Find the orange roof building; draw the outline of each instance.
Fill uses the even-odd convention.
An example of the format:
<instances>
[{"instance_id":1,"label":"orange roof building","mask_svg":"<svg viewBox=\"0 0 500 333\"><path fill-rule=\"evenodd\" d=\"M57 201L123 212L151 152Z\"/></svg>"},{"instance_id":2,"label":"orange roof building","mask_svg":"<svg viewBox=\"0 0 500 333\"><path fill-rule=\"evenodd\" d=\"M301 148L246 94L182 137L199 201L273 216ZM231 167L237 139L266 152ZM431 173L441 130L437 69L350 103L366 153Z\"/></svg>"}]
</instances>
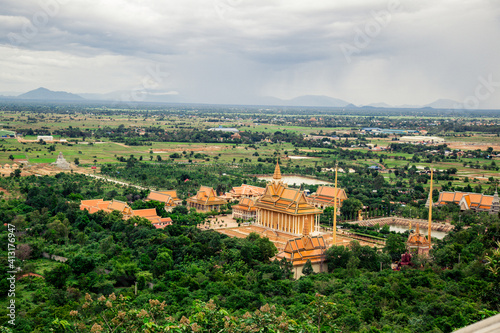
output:
<instances>
[{"instance_id":1,"label":"orange roof building","mask_svg":"<svg viewBox=\"0 0 500 333\"><path fill-rule=\"evenodd\" d=\"M217 196L215 191L212 187L201 186L199 190L196 195L187 199L187 208L195 207L197 211L201 212L218 211L221 209L221 206L227 204L227 201L222 198Z\"/></svg>"},{"instance_id":2,"label":"orange roof building","mask_svg":"<svg viewBox=\"0 0 500 333\"><path fill-rule=\"evenodd\" d=\"M257 198L263 195L265 188L255 186L251 185L243 184L241 186L237 187L233 187L230 192L226 193L233 199L239 200L241 198Z\"/></svg>"},{"instance_id":3,"label":"orange roof building","mask_svg":"<svg viewBox=\"0 0 500 333\"><path fill-rule=\"evenodd\" d=\"M232 208L232 215L233 219L242 218L240 219L247 220L255 220L257 216L257 207L255 207L255 203L254 199L248 198L242 198L236 206L235 204Z\"/></svg>"},{"instance_id":4,"label":"orange roof building","mask_svg":"<svg viewBox=\"0 0 500 333\"><path fill-rule=\"evenodd\" d=\"M152 225L157 229L162 229L168 226L168 225L172 225L172 219L169 217L165 218L160 218L159 221L152 221Z\"/></svg>"},{"instance_id":5,"label":"orange roof building","mask_svg":"<svg viewBox=\"0 0 500 333\"><path fill-rule=\"evenodd\" d=\"M106 201L102 199L94 199L90 200L82 200L80 206L80 210L88 210L92 214L96 212L101 210L109 213L116 210L122 213L125 218L128 218L132 216L132 210L128 204L124 202L116 200Z\"/></svg>"},{"instance_id":6,"label":"orange roof building","mask_svg":"<svg viewBox=\"0 0 500 333\"><path fill-rule=\"evenodd\" d=\"M147 219L157 228L164 228L168 225L172 224L171 218L162 218L158 216L155 208L148 209L144 209L132 210L130 206L126 203L118 200L105 201L101 199L94 199L90 200L82 200L80 206L80 210L87 210L91 214L95 213L99 211L111 212L116 210L122 213L124 221L134 216L142 217Z\"/></svg>"},{"instance_id":7,"label":"orange roof building","mask_svg":"<svg viewBox=\"0 0 500 333\"><path fill-rule=\"evenodd\" d=\"M316 192L309 197L307 199L310 204L316 207L323 209L327 207L333 207L336 199L337 201L337 208L341 207L342 203L347 197L345 190L340 188L335 189L334 187L324 186L319 186Z\"/></svg>"},{"instance_id":8,"label":"orange roof building","mask_svg":"<svg viewBox=\"0 0 500 333\"><path fill-rule=\"evenodd\" d=\"M161 202L165 204L165 210L168 211L172 210L174 207L182 203L182 199L181 201L177 196L176 190L172 190L168 191L151 191L145 201L152 201L152 200Z\"/></svg>"},{"instance_id":9,"label":"orange roof building","mask_svg":"<svg viewBox=\"0 0 500 333\"><path fill-rule=\"evenodd\" d=\"M307 201L303 192L297 189L288 188L281 179L281 174L279 164L276 164L273 179L267 186L262 196L256 201L255 205L258 209L256 223L267 228L297 235L300 235L305 227L309 230L319 231L319 215L323 211L310 205Z\"/></svg>"},{"instance_id":10,"label":"orange roof building","mask_svg":"<svg viewBox=\"0 0 500 333\"><path fill-rule=\"evenodd\" d=\"M438 200L436 203L437 206L441 206L450 203L454 203L459 205L461 210L487 211L493 214L497 214L500 210L500 204L497 191L496 190L493 196L478 193L462 192L440 192Z\"/></svg>"},{"instance_id":11,"label":"orange roof building","mask_svg":"<svg viewBox=\"0 0 500 333\"><path fill-rule=\"evenodd\" d=\"M428 255L430 248L428 239L422 234L420 233L419 224L417 224L416 231L410 233L406 245L409 253L412 254L424 255Z\"/></svg>"},{"instance_id":12,"label":"orange roof building","mask_svg":"<svg viewBox=\"0 0 500 333\"><path fill-rule=\"evenodd\" d=\"M288 240L283 251L276 256L277 259L285 258L287 261L291 262L293 266L294 278L299 278L302 274L302 269L308 260L310 260L314 271L317 272L322 272L324 267L326 246L325 241L322 236L310 236L307 227L307 222L306 227L303 232L303 236Z\"/></svg>"}]
</instances>

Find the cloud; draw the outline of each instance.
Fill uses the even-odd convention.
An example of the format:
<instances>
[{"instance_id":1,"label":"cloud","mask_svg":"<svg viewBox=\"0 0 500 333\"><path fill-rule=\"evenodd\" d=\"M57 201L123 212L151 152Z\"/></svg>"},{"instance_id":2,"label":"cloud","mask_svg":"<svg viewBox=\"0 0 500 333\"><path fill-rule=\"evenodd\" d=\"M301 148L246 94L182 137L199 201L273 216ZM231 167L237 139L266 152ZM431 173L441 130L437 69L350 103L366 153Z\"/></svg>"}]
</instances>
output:
<instances>
[{"instance_id":1,"label":"cloud","mask_svg":"<svg viewBox=\"0 0 500 333\"><path fill-rule=\"evenodd\" d=\"M150 0L72 0L26 0L22 1L0 0L0 50L4 56L0 60L3 70L0 74L0 90L25 91L39 86L75 92L104 92L134 88L146 76L148 66L159 66L170 75L156 89L166 92L173 91L189 100L219 103L249 101L254 97L267 95L289 98L305 94L323 94L361 104L382 101L392 104L425 104L439 98L462 100L474 93L479 77L491 75L500 82L500 68L497 64L500 46L500 7L495 0L463 1L400 0L397 10L391 11L394 1L368 0L340 1L315 0L306 2L297 0L193 0L161 2ZM355 45L360 32L365 35L371 31L368 41L347 59L340 45ZM500 92L494 92L487 100L481 101L481 107L500 107ZM380 21L379 13L389 13L384 24Z\"/></svg>"}]
</instances>

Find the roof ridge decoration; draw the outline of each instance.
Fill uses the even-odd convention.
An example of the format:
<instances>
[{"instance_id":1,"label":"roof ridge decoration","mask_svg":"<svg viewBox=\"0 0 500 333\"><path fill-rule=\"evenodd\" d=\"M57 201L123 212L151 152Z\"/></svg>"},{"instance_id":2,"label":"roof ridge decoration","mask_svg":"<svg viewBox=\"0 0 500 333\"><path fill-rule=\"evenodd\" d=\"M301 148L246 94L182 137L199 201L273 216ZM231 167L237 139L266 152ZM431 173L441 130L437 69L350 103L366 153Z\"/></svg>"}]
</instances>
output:
<instances>
[{"instance_id":1,"label":"roof ridge decoration","mask_svg":"<svg viewBox=\"0 0 500 333\"><path fill-rule=\"evenodd\" d=\"M303 232L303 236L307 237L308 235L309 237L309 230L308 223L309 225L309 220L307 217L304 222Z\"/></svg>"},{"instance_id":2,"label":"roof ridge decoration","mask_svg":"<svg viewBox=\"0 0 500 333\"><path fill-rule=\"evenodd\" d=\"M278 181L280 181L282 177L279 165L279 162L277 162L276 165L273 176L273 180Z\"/></svg>"}]
</instances>

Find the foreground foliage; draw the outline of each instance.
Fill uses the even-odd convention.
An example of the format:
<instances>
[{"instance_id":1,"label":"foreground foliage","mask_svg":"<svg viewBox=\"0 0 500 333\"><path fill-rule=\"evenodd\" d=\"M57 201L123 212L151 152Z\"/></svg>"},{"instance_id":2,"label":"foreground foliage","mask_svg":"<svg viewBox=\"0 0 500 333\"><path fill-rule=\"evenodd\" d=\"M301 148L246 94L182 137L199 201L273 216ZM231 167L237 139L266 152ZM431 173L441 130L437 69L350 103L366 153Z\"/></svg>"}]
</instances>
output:
<instances>
[{"instance_id":1,"label":"foreground foliage","mask_svg":"<svg viewBox=\"0 0 500 333\"><path fill-rule=\"evenodd\" d=\"M99 184L86 183L86 178L78 175L63 175L56 177L43 177L3 180L2 186L14 194L10 198L0 201L1 222L14 224L17 228L18 260L16 264L24 271L40 274L46 278L26 278L16 281L16 332L78 332L161 331L182 332L197 329L201 332L228 330L227 326L234 331L281 332L331 332L337 329L343 332L449 332L492 315L500 310L500 282L498 273L498 258L499 218L492 216L467 216L465 225L461 224L442 241L436 244L431 262L418 257L414 267L398 271L388 269L389 262L401 252L401 239L392 235L383 253L354 243L350 249L334 247L328 251L328 272L317 274L312 273L298 280L291 279L291 267L287 262L268 260L276 254L276 248L268 239L252 233L247 239L229 238L213 231L201 231L194 225L203 222L204 216L181 208L170 214L175 224L159 231L143 221L123 221L119 214L89 213L79 210L77 202L67 198L82 183L90 186L78 192L83 198L91 197ZM6 253L3 252L0 276L0 323L7 323ZM138 205L144 196L140 193L117 187L116 191ZM43 258L43 252L69 258L64 264ZM1 225L0 248L7 249L6 227Z\"/></svg>"}]
</instances>

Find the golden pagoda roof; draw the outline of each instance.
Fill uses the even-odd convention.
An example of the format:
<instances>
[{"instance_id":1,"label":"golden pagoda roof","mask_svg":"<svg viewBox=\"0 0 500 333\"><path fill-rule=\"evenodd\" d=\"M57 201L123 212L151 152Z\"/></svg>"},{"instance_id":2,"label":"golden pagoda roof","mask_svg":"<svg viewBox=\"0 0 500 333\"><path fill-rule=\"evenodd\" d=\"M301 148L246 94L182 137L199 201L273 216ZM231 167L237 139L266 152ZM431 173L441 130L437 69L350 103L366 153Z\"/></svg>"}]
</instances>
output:
<instances>
[{"instance_id":1,"label":"golden pagoda roof","mask_svg":"<svg viewBox=\"0 0 500 333\"><path fill-rule=\"evenodd\" d=\"M256 211L257 208L255 206L255 201L249 198L242 198L237 205L235 205L231 208L235 209L239 209L245 211Z\"/></svg>"},{"instance_id":2,"label":"golden pagoda roof","mask_svg":"<svg viewBox=\"0 0 500 333\"><path fill-rule=\"evenodd\" d=\"M418 246L428 246L429 244L428 239L422 234L420 234L419 224L417 224L416 231L412 232L409 236L407 241L407 245L411 247Z\"/></svg>"},{"instance_id":3,"label":"golden pagoda roof","mask_svg":"<svg viewBox=\"0 0 500 333\"><path fill-rule=\"evenodd\" d=\"M315 194L312 195L308 198L310 202L327 203L333 203L335 199L335 198L339 198L341 200L347 199L347 196L344 189L339 188L335 189L334 187L326 186L319 186Z\"/></svg>"},{"instance_id":4,"label":"golden pagoda roof","mask_svg":"<svg viewBox=\"0 0 500 333\"><path fill-rule=\"evenodd\" d=\"M267 184L264 194L257 200L255 206L259 208L298 215L309 214L318 214L322 212L322 210L316 208L308 203L304 193L297 189L288 188L286 184L284 184L280 181L278 182L274 181Z\"/></svg>"},{"instance_id":5,"label":"golden pagoda roof","mask_svg":"<svg viewBox=\"0 0 500 333\"><path fill-rule=\"evenodd\" d=\"M215 191L213 188L205 186L201 186L200 189L195 196L189 198L187 201L204 205L222 205L227 203L227 201L217 196Z\"/></svg>"},{"instance_id":6,"label":"golden pagoda roof","mask_svg":"<svg viewBox=\"0 0 500 333\"><path fill-rule=\"evenodd\" d=\"M281 180L282 177L279 165L279 163L277 162L273 176L273 179L276 180Z\"/></svg>"},{"instance_id":7,"label":"golden pagoda roof","mask_svg":"<svg viewBox=\"0 0 500 333\"><path fill-rule=\"evenodd\" d=\"M256 196L264 194L265 188L255 186L251 185L243 184L241 186L237 187L233 187L229 193L233 196Z\"/></svg>"},{"instance_id":8,"label":"golden pagoda roof","mask_svg":"<svg viewBox=\"0 0 500 333\"><path fill-rule=\"evenodd\" d=\"M326 247L325 241L322 236L312 236L306 235L299 238L292 239L288 240L283 251L277 255L277 258L285 258L290 261L291 261L294 266L299 266L305 264L309 260L313 263L318 263L324 261L324 254Z\"/></svg>"}]
</instances>

